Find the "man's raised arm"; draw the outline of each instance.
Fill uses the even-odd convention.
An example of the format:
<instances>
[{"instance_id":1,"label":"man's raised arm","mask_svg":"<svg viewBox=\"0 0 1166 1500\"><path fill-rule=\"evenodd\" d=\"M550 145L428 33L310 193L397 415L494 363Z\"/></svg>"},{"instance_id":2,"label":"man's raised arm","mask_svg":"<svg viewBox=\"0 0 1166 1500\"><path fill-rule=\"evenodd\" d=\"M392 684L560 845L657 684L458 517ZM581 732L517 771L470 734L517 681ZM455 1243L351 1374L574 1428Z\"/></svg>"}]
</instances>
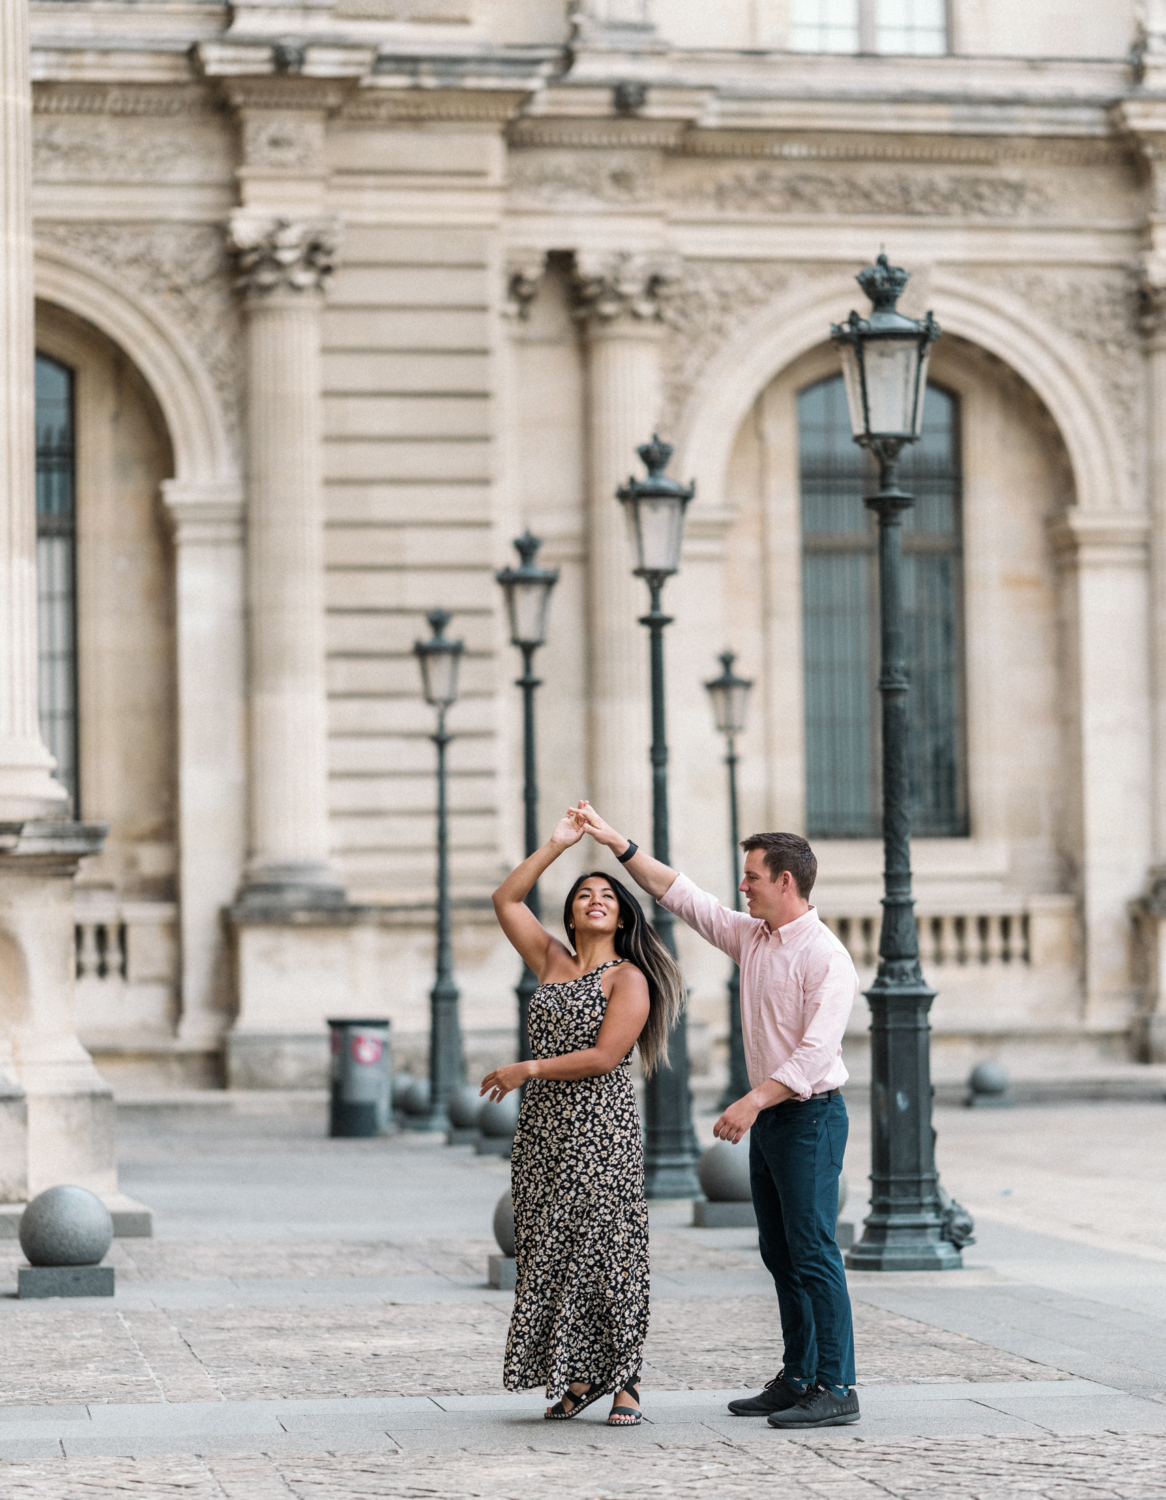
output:
<instances>
[{"instance_id":1,"label":"man's raised arm","mask_svg":"<svg viewBox=\"0 0 1166 1500\"><path fill-rule=\"evenodd\" d=\"M667 892L677 878L677 871L652 857L608 825L587 802L583 801L573 810L583 821L585 829L597 842L609 848L639 886L657 900ZM635 849L630 859L626 857L629 849Z\"/></svg>"}]
</instances>

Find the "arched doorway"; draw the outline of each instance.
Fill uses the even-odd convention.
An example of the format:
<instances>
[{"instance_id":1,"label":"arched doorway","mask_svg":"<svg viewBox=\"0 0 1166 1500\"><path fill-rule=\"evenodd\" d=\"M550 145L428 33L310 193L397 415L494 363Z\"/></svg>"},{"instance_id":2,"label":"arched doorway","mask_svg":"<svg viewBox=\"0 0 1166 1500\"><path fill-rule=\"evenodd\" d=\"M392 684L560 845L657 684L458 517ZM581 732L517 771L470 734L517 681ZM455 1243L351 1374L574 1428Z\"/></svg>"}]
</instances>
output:
<instances>
[{"instance_id":1,"label":"arched doorway","mask_svg":"<svg viewBox=\"0 0 1166 1500\"><path fill-rule=\"evenodd\" d=\"M110 825L103 854L88 863L78 879L78 1033L98 1061L173 1037L177 1015L177 786L174 581L172 551L161 506L161 485L174 471L169 435L153 394L126 353L89 323L44 302L37 309L38 544L41 726L74 801L74 816Z\"/></svg>"}]
</instances>

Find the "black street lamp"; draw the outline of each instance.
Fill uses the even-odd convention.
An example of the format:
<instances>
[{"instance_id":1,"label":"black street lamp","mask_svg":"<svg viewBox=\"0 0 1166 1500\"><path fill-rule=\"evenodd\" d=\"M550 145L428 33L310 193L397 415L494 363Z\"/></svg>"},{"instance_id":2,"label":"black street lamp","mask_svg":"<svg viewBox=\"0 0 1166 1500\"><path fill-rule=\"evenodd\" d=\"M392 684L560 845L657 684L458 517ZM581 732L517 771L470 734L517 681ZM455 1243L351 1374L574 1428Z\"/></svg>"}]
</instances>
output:
<instances>
[{"instance_id":1,"label":"black street lamp","mask_svg":"<svg viewBox=\"0 0 1166 1500\"><path fill-rule=\"evenodd\" d=\"M735 749L736 737L745 731L748 701L753 682L739 677L732 671L735 653L726 650L720 657L723 669L721 676L704 683L713 704L716 727L725 737L727 750L725 763L728 771L729 811L731 858L735 910L741 910L739 885L741 880L736 769L739 760ZM719 1107L723 1110L750 1091L750 1085L744 1052L740 1008L740 978L738 966L734 963L728 985L729 1054L728 1083Z\"/></svg>"},{"instance_id":2,"label":"black street lamp","mask_svg":"<svg viewBox=\"0 0 1166 1500\"><path fill-rule=\"evenodd\" d=\"M443 633L452 616L442 609L435 609L426 616L433 633L428 641L415 641L414 651L420 661L425 701L437 710L437 732L431 737L437 748L437 903L435 984L431 992L430 1059L430 1112L419 1127L433 1132L449 1130L448 1101L451 1092L465 1080L465 1063L459 1016L459 995L453 977L449 887L446 747L454 737L445 732L445 714L457 699L457 674L464 643L447 639Z\"/></svg>"},{"instance_id":3,"label":"black street lamp","mask_svg":"<svg viewBox=\"0 0 1166 1500\"><path fill-rule=\"evenodd\" d=\"M672 620L661 611L663 582L678 571L685 511L696 486L683 486L663 475L673 449L657 437L636 450L649 472L646 480L631 478L617 492L617 498L631 510L638 565L634 574L645 579L650 591L650 613L639 620L650 632L652 722L653 856L662 862L670 862L663 631ZM669 1039L670 1063L657 1069L645 1086L645 1191L647 1198L689 1198L701 1195L695 1169L699 1151L692 1122L686 1014L683 1009ZM656 904L652 924L670 951L676 953L673 915Z\"/></svg>"},{"instance_id":4,"label":"black street lamp","mask_svg":"<svg viewBox=\"0 0 1166 1500\"><path fill-rule=\"evenodd\" d=\"M559 578L559 570L536 567L534 560L542 541L528 530L513 542L521 558L521 565L500 570L495 576L505 593L510 623L511 643L523 650L524 674L515 684L523 690L524 814L524 855L529 857L539 846L534 694L541 682L532 673L534 651L545 643L551 591ZM528 1029L530 999L537 987L537 978L525 963L516 991L518 1006L518 1060L531 1058ZM537 881L524 900L536 920L541 920L541 906Z\"/></svg>"},{"instance_id":5,"label":"black street lamp","mask_svg":"<svg viewBox=\"0 0 1166 1500\"><path fill-rule=\"evenodd\" d=\"M849 1268L871 1270L949 1269L962 1266L959 1250L943 1238L932 1133L928 1011L936 993L925 983L920 964L911 877L907 692L902 585L901 515L914 501L897 484L898 453L920 437L930 348L940 331L930 312L919 322L895 310L909 273L889 265L884 253L856 278L874 307L866 319L852 311L846 324L832 326L831 336L840 349L854 439L873 453L879 465L879 488L864 503L877 514L880 615L884 869L883 915L877 976L866 995L871 1008L872 1207L861 1239L845 1256Z\"/></svg>"}]
</instances>

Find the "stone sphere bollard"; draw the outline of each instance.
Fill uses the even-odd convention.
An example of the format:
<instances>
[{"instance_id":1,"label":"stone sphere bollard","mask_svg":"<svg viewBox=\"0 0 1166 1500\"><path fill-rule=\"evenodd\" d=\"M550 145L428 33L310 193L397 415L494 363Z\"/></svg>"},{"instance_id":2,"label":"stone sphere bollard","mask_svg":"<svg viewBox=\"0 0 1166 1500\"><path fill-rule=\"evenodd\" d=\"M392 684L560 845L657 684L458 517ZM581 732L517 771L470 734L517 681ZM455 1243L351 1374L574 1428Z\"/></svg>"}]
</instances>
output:
<instances>
[{"instance_id":1,"label":"stone sphere bollard","mask_svg":"<svg viewBox=\"0 0 1166 1500\"><path fill-rule=\"evenodd\" d=\"M751 1202L749 1167L749 1145L747 1136L736 1145L721 1140L701 1154L698 1165L698 1176L702 1190L711 1202Z\"/></svg>"},{"instance_id":2,"label":"stone sphere bollard","mask_svg":"<svg viewBox=\"0 0 1166 1500\"><path fill-rule=\"evenodd\" d=\"M516 1130L520 1106L520 1099L517 1089L498 1101L485 1100L481 1105L478 1115L478 1126L484 1136L496 1138L512 1138Z\"/></svg>"},{"instance_id":3,"label":"stone sphere bollard","mask_svg":"<svg viewBox=\"0 0 1166 1500\"><path fill-rule=\"evenodd\" d=\"M22 1214L19 1225L19 1241L27 1259L33 1267L96 1266L108 1252L113 1239L113 1222L108 1209L94 1193L79 1186L61 1185L46 1189L31 1201Z\"/></svg>"},{"instance_id":4,"label":"stone sphere bollard","mask_svg":"<svg viewBox=\"0 0 1166 1500\"><path fill-rule=\"evenodd\" d=\"M707 1199L695 1201L693 1211L693 1226L712 1228L755 1227L756 1222L751 1196L749 1166L749 1140L748 1135L735 1145L721 1140L701 1154L697 1167L698 1179Z\"/></svg>"},{"instance_id":5,"label":"stone sphere bollard","mask_svg":"<svg viewBox=\"0 0 1166 1500\"><path fill-rule=\"evenodd\" d=\"M415 1078L403 1092L402 1104L406 1114L412 1118L420 1118L428 1115L430 1108L430 1081L425 1078Z\"/></svg>"},{"instance_id":6,"label":"stone sphere bollard","mask_svg":"<svg viewBox=\"0 0 1166 1500\"><path fill-rule=\"evenodd\" d=\"M844 1174L840 1173L838 1187L838 1206L837 1213L840 1216L845 1206L848 1196L848 1186L846 1178Z\"/></svg>"},{"instance_id":7,"label":"stone sphere bollard","mask_svg":"<svg viewBox=\"0 0 1166 1500\"><path fill-rule=\"evenodd\" d=\"M1008 1094L1009 1074L1000 1063L991 1060L979 1063L971 1072L968 1079L969 1092L965 1100L967 1107L1006 1107L1012 1102Z\"/></svg>"},{"instance_id":8,"label":"stone sphere bollard","mask_svg":"<svg viewBox=\"0 0 1166 1500\"><path fill-rule=\"evenodd\" d=\"M483 1103L477 1085L466 1084L453 1091L448 1102L448 1109L451 1125L457 1130L473 1130L477 1127L479 1113Z\"/></svg>"},{"instance_id":9,"label":"stone sphere bollard","mask_svg":"<svg viewBox=\"0 0 1166 1500\"><path fill-rule=\"evenodd\" d=\"M414 1081L413 1075L406 1073L398 1073L393 1075L391 1082L391 1099L393 1108L397 1110L404 1110L404 1094L411 1086Z\"/></svg>"},{"instance_id":10,"label":"stone sphere bollard","mask_svg":"<svg viewBox=\"0 0 1166 1500\"><path fill-rule=\"evenodd\" d=\"M514 1215L511 1191L509 1189L498 1199L493 1216L493 1231L496 1241L503 1256L513 1258L515 1250Z\"/></svg>"},{"instance_id":11,"label":"stone sphere bollard","mask_svg":"<svg viewBox=\"0 0 1166 1500\"><path fill-rule=\"evenodd\" d=\"M517 1089L498 1101L484 1100L478 1112L478 1133L475 1145L476 1154L510 1157L521 1102Z\"/></svg>"}]
</instances>

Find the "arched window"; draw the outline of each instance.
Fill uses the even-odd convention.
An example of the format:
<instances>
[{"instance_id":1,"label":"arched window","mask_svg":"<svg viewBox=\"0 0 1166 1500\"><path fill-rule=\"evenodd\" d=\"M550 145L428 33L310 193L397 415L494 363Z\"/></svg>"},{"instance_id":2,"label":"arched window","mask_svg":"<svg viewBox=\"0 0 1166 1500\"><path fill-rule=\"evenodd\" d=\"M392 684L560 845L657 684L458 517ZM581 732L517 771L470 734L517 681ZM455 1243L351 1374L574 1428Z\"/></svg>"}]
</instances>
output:
<instances>
[{"instance_id":1,"label":"arched window","mask_svg":"<svg viewBox=\"0 0 1166 1500\"><path fill-rule=\"evenodd\" d=\"M873 491L876 473L870 457L853 443L841 375L808 386L798 397L802 532L807 808L810 837L867 838L881 836L881 733L877 680L879 648L876 520L862 502ZM906 610L913 833L922 836L959 836L968 833L965 759L962 543L960 455L957 399L937 386L927 386L922 441L902 452L901 483L916 502L903 516L904 600Z\"/></svg>"},{"instance_id":2,"label":"arched window","mask_svg":"<svg viewBox=\"0 0 1166 1500\"><path fill-rule=\"evenodd\" d=\"M74 817L79 816L76 577L75 451L73 371L38 352L35 373L36 417L36 483L39 681L39 708L41 735L57 761L56 776L71 794Z\"/></svg>"}]
</instances>

